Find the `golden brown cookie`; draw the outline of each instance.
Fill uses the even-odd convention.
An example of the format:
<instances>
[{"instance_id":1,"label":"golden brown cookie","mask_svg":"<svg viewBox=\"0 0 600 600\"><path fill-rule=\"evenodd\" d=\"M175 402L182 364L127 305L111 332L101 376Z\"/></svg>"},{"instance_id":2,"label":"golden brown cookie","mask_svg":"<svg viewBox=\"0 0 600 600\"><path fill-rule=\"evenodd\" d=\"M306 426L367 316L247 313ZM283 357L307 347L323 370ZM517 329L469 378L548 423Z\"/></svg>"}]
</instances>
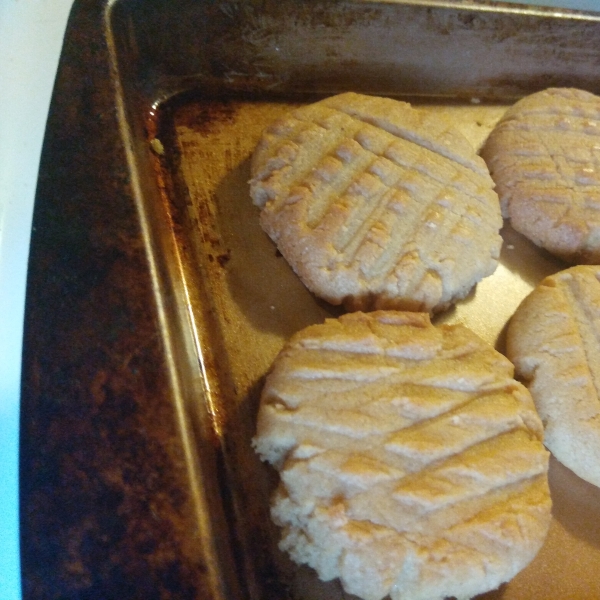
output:
<instances>
[{"instance_id":1,"label":"golden brown cookie","mask_svg":"<svg viewBox=\"0 0 600 600\"><path fill-rule=\"evenodd\" d=\"M557 459L583 479L600 487L600 266L575 266L545 278L522 303L511 320L507 334L507 355L515 364L517 375L526 381L545 427L545 444Z\"/></svg>"},{"instance_id":2,"label":"golden brown cookie","mask_svg":"<svg viewBox=\"0 0 600 600\"><path fill-rule=\"evenodd\" d=\"M581 90L566 88L552 88L528 96L511 107L492 132L480 153L488 165L500 199L503 215L510 218L514 228L538 245L570 263L600 263L600 97Z\"/></svg>"},{"instance_id":3,"label":"golden brown cookie","mask_svg":"<svg viewBox=\"0 0 600 600\"><path fill-rule=\"evenodd\" d=\"M273 464L280 473L280 485L272 500L272 517L284 529L280 545L296 562L311 565L323 580L339 578L346 591L369 600L378 600L389 595L393 600L442 599L448 596L467 598L497 587L530 563L544 541L550 520L550 499L547 480L548 454L542 443L542 426L527 389L513 379L513 365L464 326L433 326L427 313L379 311L372 313L351 313L299 331L284 347L267 378L262 396L254 445L261 458Z\"/></svg>"},{"instance_id":4,"label":"golden brown cookie","mask_svg":"<svg viewBox=\"0 0 600 600\"><path fill-rule=\"evenodd\" d=\"M501 243L499 232L502 222L498 201L485 163L449 121L413 108L408 104L390 99L346 93L298 109L267 128L253 156L250 192L255 204L261 208L260 223L307 287L318 296L336 305L343 303L349 309L397 308L437 312L466 295L479 280L495 271Z\"/></svg>"}]
</instances>

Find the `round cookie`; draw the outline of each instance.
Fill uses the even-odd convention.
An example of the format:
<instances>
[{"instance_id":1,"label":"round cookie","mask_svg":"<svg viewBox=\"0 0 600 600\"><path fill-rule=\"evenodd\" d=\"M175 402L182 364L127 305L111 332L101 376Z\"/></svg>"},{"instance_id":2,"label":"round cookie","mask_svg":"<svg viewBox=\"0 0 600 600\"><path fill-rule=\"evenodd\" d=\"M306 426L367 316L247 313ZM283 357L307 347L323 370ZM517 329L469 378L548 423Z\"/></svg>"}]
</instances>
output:
<instances>
[{"instance_id":1,"label":"round cookie","mask_svg":"<svg viewBox=\"0 0 600 600\"><path fill-rule=\"evenodd\" d=\"M547 477L549 455L542 443L542 426L527 389L513 379L513 365L464 326L433 326L427 313L379 311L372 313L355 312L300 331L285 345L268 375L262 395L254 446L261 458L273 464L280 474L280 484L272 500L271 515L282 530L281 546L297 563L311 565L323 581L339 578L346 591L368 600L378 600L389 595L392 600L440 600L446 597L468 598L495 588L512 577L532 560L544 541L549 526L551 505Z\"/></svg>"},{"instance_id":2,"label":"round cookie","mask_svg":"<svg viewBox=\"0 0 600 600\"><path fill-rule=\"evenodd\" d=\"M500 198L503 216L510 217L512 226L536 244L568 262L593 264L600 263L600 97L585 91L568 88L551 88L523 98L509 109L491 133L481 152L489 168Z\"/></svg>"},{"instance_id":3,"label":"round cookie","mask_svg":"<svg viewBox=\"0 0 600 600\"><path fill-rule=\"evenodd\" d=\"M386 308L439 312L467 294L479 280L495 271L501 244L499 232L502 222L499 205L486 165L451 122L392 99L345 93L295 110L266 129L252 157L251 198L261 209L260 223L309 290L334 305L342 304L351 311Z\"/></svg>"},{"instance_id":4,"label":"round cookie","mask_svg":"<svg viewBox=\"0 0 600 600\"><path fill-rule=\"evenodd\" d=\"M558 460L586 481L600 486L600 401L599 396L600 372L600 266L583 265L570 268L545 278L520 305L510 322L507 333L507 356L515 365L517 375L525 381L531 393L545 428L545 444Z\"/></svg>"}]
</instances>

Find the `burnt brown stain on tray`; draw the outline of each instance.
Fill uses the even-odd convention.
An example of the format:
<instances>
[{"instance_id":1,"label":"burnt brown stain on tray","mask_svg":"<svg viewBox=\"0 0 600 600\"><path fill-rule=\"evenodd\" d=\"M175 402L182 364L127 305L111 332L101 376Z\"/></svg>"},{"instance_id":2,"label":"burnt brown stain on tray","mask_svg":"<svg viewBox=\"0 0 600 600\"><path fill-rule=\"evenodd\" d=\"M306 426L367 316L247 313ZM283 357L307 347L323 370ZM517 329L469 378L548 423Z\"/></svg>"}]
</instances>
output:
<instances>
[{"instance_id":1,"label":"burnt brown stain on tray","mask_svg":"<svg viewBox=\"0 0 600 600\"><path fill-rule=\"evenodd\" d=\"M197 105L197 110L178 113L180 117L179 124L193 129L200 135L209 133L218 124L232 120L235 113L235 104L233 100L219 100L208 103L205 102L201 104L197 101L203 97L197 92L193 93L184 93L179 95L161 110L166 111L171 115L181 107L194 101ZM164 115L161 120L167 121L168 117Z\"/></svg>"},{"instance_id":2,"label":"burnt brown stain on tray","mask_svg":"<svg viewBox=\"0 0 600 600\"><path fill-rule=\"evenodd\" d=\"M197 546L195 516L191 507L186 467L172 405L165 401L170 392L150 278L118 126L106 47L97 33L104 7L100 2L81 1L75 4L58 74L43 151L33 225L27 296L22 397L20 468L22 580L23 599L122 599L209 598L211 591Z\"/></svg>"}]
</instances>

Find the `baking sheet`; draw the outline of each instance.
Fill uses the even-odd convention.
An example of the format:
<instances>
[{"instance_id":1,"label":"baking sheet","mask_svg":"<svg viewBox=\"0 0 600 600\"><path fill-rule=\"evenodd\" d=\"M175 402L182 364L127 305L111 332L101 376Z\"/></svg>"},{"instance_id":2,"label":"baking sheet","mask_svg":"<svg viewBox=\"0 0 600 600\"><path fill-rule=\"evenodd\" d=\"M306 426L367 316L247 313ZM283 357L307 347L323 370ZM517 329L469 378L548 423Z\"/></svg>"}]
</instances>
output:
<instances>
[{"instance_id":1,"label":"baking sheet","mask_svg":"<svg viewBox=\"0 0 600 600\"><path fill-rule=\"evenodd\" d=\"M217 102L191 100L166 111L161 142L167 141L161 160L164 177L174 182L171 194L178 206L176 222L192 307L206 305L200 287L209 295L227 359L225 370L235 392L218 400L234 407L235 420L224 424L224 434L235 438L236 460L242 467L235 485L241 493L245 522L239 525L252 533L252 539L246 539L248 556L269 554L276 564L284 561L276 549L278 532L268 525L268 508L272 482L266 466L260 465L250 449L260 388L265 373L285 341L303 327L342 312L318 300L307 291L258 225L258 209L252 205L248 192L249 158L263 128L297 104L288 102L241 101ZM591 598L600 597L600 581L595 575L600 564L600 491L552 460L550 475L554 519L545 545L533 563L500 591L491 592L484 597L512 599L533 598ZM456 307L437 317L434 322L463 323L502 352L505 326L519 303L542 278L567 266L527 241L507 224L502 231L504 242L499 265L495 273L478 284L469 297L458 303ZM449 116L478 149L507 107L506 105L416 101L412 104L428 111ZM291 585L294 599L347 598L336 583L322 584L310 569L280 566L282 580ZM198 327L202 327L203 314L194 312Z\"/></svg>"},{"instance_id":2,"label":"baking sheet","mask_svg":"<svg viewBox=\"0 0 600 600\"><path fill-rule=\"evenodd\" d=\"M27 302L22 403L21 514L24 598L85 597L253 599L344 598L337 582L320 583L309 569L295 567L276 548L278 533L268 517L268 498L276 477L252 452L250 444L264 374L287 337L302 327L341 313L308 293L262 231L248 194L249 156L263 127L290 107L345 90L401 97L436 112L450 112L475 145L479 145L507 106L521 95L552 85L577 86L600 93L600 18L583 13L482 2L227 0L78 1L72 13L49 120L35 208ZM548 541L532 565L488 598L597 598L600 542L598 491L552 461L550 476L555 509ZM506 227L500 267L468 297L437 320L464 322L502 350L505 323L522 297L544 276L563 266Z\"/></svg>"}]
</instances>

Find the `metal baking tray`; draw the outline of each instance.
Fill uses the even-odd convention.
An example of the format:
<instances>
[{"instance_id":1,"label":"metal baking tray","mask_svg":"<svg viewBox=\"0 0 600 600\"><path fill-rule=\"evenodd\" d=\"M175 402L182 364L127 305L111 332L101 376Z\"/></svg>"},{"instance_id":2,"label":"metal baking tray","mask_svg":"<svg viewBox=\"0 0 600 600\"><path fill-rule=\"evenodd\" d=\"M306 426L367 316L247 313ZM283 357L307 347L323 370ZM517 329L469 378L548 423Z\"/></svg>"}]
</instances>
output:
<instances>
[{"instance_id":1,"label":"metal baking tray","mask_svg":"<svg viewBox=\"0 0 600 600\"><path fill-rule=\"evenodd\" d=\"M24 599L325 599L348 598L336 582L321 583L310 569L293 566L276 548L278 533L269 520L268 503L276 476L253 455L250 445L263 377L285 340L299 329L342 311L317 300L305 289L260 228L248 194L249 157L263 127L291 107L346 90L405 98L432 111L451 113L459 126L478 147L509 104L522 95L551 86L574 86L600 93L600 16L580 12L488 2L235 0L76 0L69 22L44 142L32 232L25 324L20 455L22 579ZM490 599L590 599L600 597L600 492L552 460L550 478L554 505L551 532L537 559L510 583L482 597ZM468 297L436 320L465 323L502 351L506 321L522 299L543 276L566 266L528 243L506 224L500 267Z\"/></svg>"}]
</instances>

